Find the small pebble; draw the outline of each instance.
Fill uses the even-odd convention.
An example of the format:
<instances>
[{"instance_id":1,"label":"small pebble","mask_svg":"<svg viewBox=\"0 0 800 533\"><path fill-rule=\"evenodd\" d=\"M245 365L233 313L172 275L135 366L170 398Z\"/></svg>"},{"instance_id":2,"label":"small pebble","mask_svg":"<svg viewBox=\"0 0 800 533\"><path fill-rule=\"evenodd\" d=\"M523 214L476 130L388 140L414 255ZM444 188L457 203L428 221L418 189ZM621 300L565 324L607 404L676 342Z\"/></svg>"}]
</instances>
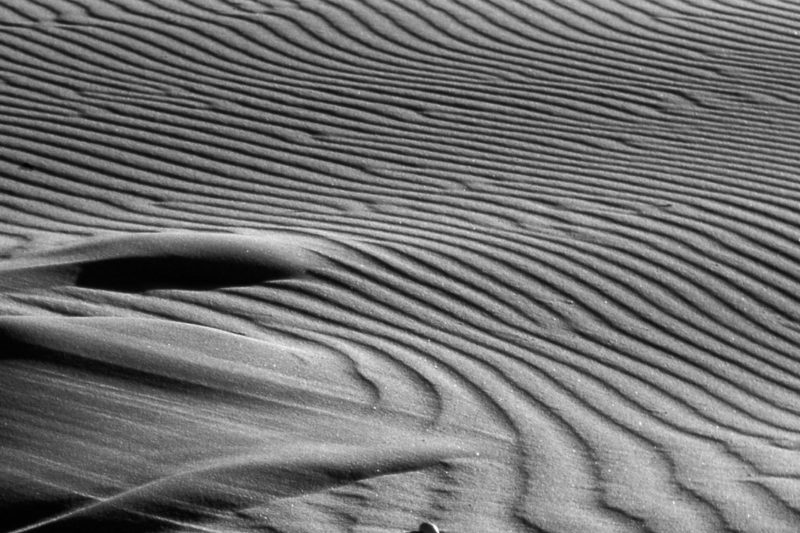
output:
<instances>
[{"instance_id":1,"label":"small pebble","mask_svg":"<svg viewBox=\"0 0 800 533\"><path fill-rule=\"evenodd\" d=\"M418 529L418 533L440 533L440 532L437 526L428 522L424 522L420 524Z\"/></svg>"}]
</instances>

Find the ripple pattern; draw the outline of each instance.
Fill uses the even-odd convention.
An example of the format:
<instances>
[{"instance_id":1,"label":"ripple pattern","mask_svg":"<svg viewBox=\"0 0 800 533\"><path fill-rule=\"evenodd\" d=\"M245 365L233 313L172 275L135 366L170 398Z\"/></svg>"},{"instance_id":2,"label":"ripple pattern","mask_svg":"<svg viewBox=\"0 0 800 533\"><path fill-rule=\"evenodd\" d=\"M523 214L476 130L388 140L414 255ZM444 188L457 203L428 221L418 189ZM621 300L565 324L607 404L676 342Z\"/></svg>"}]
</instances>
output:
<instances>
[{"instance_id":1,"label":"ripple pattern","mask_svg":"<svg viewBox=\"0 0 800 533\"><path fill-rule=\"evenodd\" d=\"M426 517L450 532L790 532L800 530L800 148L800 10L792 1L666 0L17 0L0 5L0 315L0 336L23 355L0 356L0 457L0 511L24 517L0 530L18 533L64 527L202 531L402 531ZM166 245L147 256L148 280L121 290L117 269L134 278L141 264L103 261L92 283L76 271L96 242L118 242L114 258L133 254L124 242L167 242L175 235L196 235L187 259ZM177 375L235 348L247 369L267 341L302 355L244 377L240 367L183 379ZM247 246L274 233L304 252L302 266ZM304 389L296 402L258 396L273 370ZM302 440L302 457L286 466L258 446L283 447ZM125 340L113 355L97 347L126 325L147 349ZM245 247L196 264L211 238L216 247L226 236ZM286 472L310 485L259 492L258 483L272 483ZM159 375L162 363L170 376L148 386L127 372ZM26 352L45 331L48 356ZM437 442L402 454L396 449L428 437ZM24 343L1 329L27 323ZM144 450L180 442L187 452ZM197 380L217 391L195 399ZM186 338L205 361L191 363ZM93 460L81 460L82 445L95 452ZM148 371L136 357L157 358Z\"/></svg>"}]
</instances>

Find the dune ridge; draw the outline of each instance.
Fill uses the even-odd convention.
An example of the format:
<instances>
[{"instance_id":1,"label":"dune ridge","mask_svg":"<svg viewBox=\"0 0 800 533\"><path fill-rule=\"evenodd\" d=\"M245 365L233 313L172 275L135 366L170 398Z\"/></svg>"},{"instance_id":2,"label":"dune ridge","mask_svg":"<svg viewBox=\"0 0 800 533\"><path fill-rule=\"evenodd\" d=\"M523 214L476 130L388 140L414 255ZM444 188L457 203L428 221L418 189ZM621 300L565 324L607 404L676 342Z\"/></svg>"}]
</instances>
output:
<instances>
[{"instance_id":1,"label":"dune ridge","mask_svg":"<svg viewBox=\"0 0 800 533\"><path fill-rule=\"evenodd\" d=\"M26 522L0 526L6 532L102 527L136 531L407 531L425 518L449 532L790 532L800 528L800 367L796 354L800 344L797 86L799 9L790 2L658 0L405 1L385 0L67 0L51 3L22 0L0 5L0 343L0 457L0 516L24 509ZM400 465L389 475L372 475L381 464Z\"/></svg>"},{"instance_id":2,"label":"dune ridge","mask_svg":"<svg viewBox=\"0 0 800 533\"><path fill-rule=\"evenodd\" d=\"M124 292L143 292L156 289L208 290L240 285L249 285L301 276L312 263L312 252L299 245L303 240L301 236L261 235L257 237L230 234L159 232L101 238L37 254L16 257L0 266L0 283L8 290L24 290L57 284Z\"/></svg>"}]
</instances>

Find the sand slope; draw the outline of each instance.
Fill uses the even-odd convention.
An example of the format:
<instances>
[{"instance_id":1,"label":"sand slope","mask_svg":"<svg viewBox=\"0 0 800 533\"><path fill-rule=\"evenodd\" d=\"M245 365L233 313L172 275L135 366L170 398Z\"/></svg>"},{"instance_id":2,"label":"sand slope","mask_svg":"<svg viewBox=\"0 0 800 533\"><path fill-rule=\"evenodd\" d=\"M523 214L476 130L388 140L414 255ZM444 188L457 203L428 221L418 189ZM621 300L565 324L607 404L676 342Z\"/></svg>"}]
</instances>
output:
<instances>
[{"instance_id":1,"label":"sand slope","mask_svg":"<svg viewBox=\"0 0 800 533\"><path fill-rule=\"evenodd\" d=\"M787 532L800 530L800 269L797 97L800 11L793 2L714 0L435 0L14 0L0 8L0 531L400 532L431 519L447 532Z\"/></svg>"}]
</instances>

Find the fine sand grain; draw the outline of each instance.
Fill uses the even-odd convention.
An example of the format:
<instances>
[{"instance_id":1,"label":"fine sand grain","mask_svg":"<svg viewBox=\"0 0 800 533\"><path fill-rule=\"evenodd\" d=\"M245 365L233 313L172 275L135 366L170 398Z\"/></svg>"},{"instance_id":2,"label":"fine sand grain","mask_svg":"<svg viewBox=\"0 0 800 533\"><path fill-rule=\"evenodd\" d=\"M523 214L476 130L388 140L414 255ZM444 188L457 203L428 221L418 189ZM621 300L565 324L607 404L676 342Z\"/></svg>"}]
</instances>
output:
<instances>
[{"instance_id":1,"label":"fine sand grain","mask_svg":"<svg viewBox=\"0 0 800 533\"><path fill-rule=\"evenodd\" d=\"M431 522L444 533L569 533L800 532L800 6L777 0L10 0L0 2L0 533L258 533L406 533Z\"/></svg>"}]
</instances>

